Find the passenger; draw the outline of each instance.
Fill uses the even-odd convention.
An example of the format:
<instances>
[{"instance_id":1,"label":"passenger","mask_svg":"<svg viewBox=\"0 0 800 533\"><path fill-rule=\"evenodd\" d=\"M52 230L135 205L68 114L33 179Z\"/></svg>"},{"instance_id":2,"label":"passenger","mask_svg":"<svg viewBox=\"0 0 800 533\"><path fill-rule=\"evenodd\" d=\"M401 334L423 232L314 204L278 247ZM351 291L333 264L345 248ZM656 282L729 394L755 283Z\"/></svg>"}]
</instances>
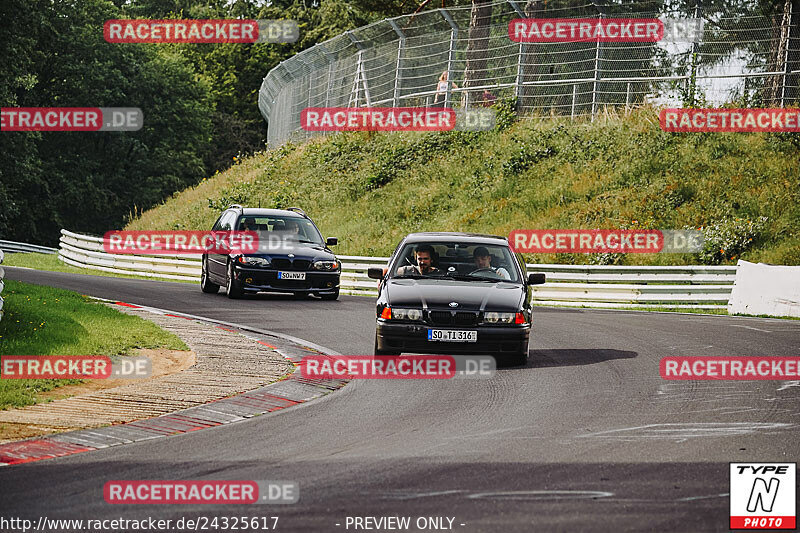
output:
<instances>
[{"instance_id":1,"label":"passenger","mask_svg":"<svg viewBox=\"0 0 800 533\"><path fill-rule=\"evenodd\" d=\"M509 280L511 279L510 275L506 269L501 267L499 268L492 267L491 262L492 258L487 248L482 246L480 246L475 249L473 253L476 269L470 274L474 274L487 271L495 274L502 279Z\"/></svg>"},{"instance_id":2,"label":"passenger","mask_svg":"<svg viewBox=\"0 0 800 533\"><path fill-rule=\"evenodd\" d=\"M416 266L412 265L407 265L399 268L397 272L397 276L410 275L422 275L426 276L435 275L440 275L442 272L433 264L436 259L436 253L432 246L427 244L422 244L417 246L414 253L416 262Z\"/></svg>"}]
</instances>

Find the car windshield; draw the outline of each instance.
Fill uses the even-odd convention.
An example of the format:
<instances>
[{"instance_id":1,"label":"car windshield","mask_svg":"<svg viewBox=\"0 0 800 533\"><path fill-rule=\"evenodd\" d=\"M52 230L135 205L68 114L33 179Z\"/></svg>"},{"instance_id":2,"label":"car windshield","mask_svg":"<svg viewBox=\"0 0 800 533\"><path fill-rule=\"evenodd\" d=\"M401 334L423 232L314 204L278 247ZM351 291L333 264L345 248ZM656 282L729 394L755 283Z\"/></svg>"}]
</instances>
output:
<instances>
[{"instance_id":1,"label":"car windshield","mask_svg":"<svg viewBox=\"0 0 800 533\"><path fill-rule=\"evenodd\" d=\"M433 277L450 278L468 281L497 281L504 280L512 282L520 282L517 270L514 266L514 259L508 246L491 244L447 242L432 242L407 244L400 252L391 274L392 278L410 278Z\"/></svg>"},{"instance_id":2,"label":"car windshield","mask_svg":"<svg viewBox=\"0 0 800 533\"><path fill-rule=\"evenodd\" d=\"M319 232L310 220L300 217L277 216L267 215L244 215L239 218L237 226L238 231L253 231L258 232L260 248L281 246L287 243L306 245L325 245Z\"/></svg>"}]
</instances>

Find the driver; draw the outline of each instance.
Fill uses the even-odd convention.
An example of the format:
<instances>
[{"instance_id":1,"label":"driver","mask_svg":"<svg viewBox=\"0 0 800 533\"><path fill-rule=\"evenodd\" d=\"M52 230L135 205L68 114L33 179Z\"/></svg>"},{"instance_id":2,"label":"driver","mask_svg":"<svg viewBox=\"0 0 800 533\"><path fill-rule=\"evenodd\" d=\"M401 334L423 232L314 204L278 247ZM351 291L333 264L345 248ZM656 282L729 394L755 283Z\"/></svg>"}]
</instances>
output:
<instances>
[{"instance_id":1,"label":"driver","mask_svg":"<svg viewBox=\"0 0 800 533\"><path fill-rule=\"evenodd\" d=\"M433 266L435 252L432 246L427 244L422 244L417 246L414 253L416 262L416 266L412 265L403 266L398 269L397 275L421 275L428 276L441 274L441 272L437 267Z\"/></svg>"},{"instance_id":2,"label":"driver","mask_svg":"<svg viewBox=\"0 0 800 533\"><path fill-rule=\"evenodd\" d=\"M492 258L487 248L482 246L480 246L475 249L473 253L476 269L471 274L478 273L482 271L488 271L494 273L502 279L509 280L511 279L508 272L504 267L496 268L492 267L491 262Z\"/></svg>"}]
</instances>

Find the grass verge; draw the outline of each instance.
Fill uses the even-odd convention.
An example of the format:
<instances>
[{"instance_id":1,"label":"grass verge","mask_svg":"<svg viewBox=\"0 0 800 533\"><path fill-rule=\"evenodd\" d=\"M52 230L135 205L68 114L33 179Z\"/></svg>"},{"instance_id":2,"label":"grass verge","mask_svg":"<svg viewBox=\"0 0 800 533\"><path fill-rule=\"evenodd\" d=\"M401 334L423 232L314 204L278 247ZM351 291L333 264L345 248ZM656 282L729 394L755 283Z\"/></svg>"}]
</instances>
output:
<instances>
[{"instance_id":1,"label":"grass verge","mask_svg":"<svg viewBox=\"0 0 800 533\"><path fill-rule=\"evenodd\" d=\"M95 301L71 291L7 280L3 294L5 302L5 315L0 323L0 355L105 355L113 357L134 354L134 350L141 348L188 350L187 346L176 336L141 318L124 314ZM36 404L38 394L65 385L80 382L75 380L34 380L0 379L0 409Z\"/></svg>"},{"instance_id":2,"label":"grass verge","mask_svg":"<svg viewBox=\"0 0 800 533\"><path fill-rule=\"evenodd\" d=\"M3 266L12 266L29 268L38 270L100 276L136 279L143 279L161 281L189 283L198 283L198 281L167 279L125 274L73 267L59 260L57 254L27 253L14 253L5 255Z\"/></svg>"}]
</instances>

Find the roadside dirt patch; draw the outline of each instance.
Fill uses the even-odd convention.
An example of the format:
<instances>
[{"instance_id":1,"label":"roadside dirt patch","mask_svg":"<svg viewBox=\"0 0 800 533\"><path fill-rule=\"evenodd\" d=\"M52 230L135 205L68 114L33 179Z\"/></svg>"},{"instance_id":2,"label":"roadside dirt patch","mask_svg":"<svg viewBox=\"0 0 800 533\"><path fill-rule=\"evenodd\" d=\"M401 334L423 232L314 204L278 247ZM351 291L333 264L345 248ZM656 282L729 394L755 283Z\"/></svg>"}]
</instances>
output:
<instances>
[{"instance_id":1,"label":"roadside dirt patch","mask_svg":"<svg viewBox=\"0 0 800 533\"><path fill-rule=\"evenodd\" d=\"M182 371L194 365L196 361L196 355L194 351L169 350L165 349L139 349L135 355L148 357L151 361L153 372L151 376L141 381L143 382ZM86 395L96 392L131 384L131 379L101 379L97 380L87 380L80 384L68 385L38 394L39 400L52 401ZM76 428L68 426L43 426L23 423L5 422L0 422L0 443L18 440L51 433L55 430L67 430ZM25 408L4 410L2 414L8 413L12 418L15 411L20 411Z\"/></svg>"},{"instance_id":2,"label":"roadside dirt patch","mask_svg":"<svg viewBox=\"0 0 800 533\"><path fill-rule=\"evenodd\" d=\"M114 307L119 311L140 316L177 335L191 348L190 352L167 350L142 350L139 355L147 355L153 362L153 375L146 379L99 380L60 388L41 395L53 401L0 412L0 443L78 429L96 428L155 417L253 390L283 378L294 370L294 366L275 350L235 331L199 321L152 313L144 310Z\"/></svg>"}]
</instances>

